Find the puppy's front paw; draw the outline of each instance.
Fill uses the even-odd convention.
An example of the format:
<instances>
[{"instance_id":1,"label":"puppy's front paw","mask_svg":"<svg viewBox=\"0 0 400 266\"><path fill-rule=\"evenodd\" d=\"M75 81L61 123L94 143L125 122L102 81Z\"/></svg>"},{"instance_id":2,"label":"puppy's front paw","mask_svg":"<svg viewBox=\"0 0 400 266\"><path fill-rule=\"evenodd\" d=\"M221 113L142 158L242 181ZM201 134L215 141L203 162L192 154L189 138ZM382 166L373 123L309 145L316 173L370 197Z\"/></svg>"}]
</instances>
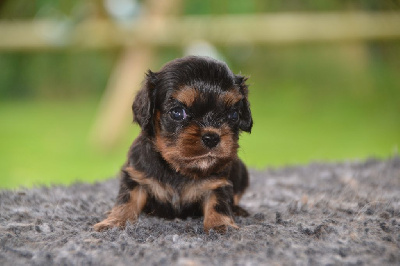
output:
<instances>
[{"instance_id":1,"label":"puppy's front paw","mask_svg":"<svg viewBox=\"0 0 400 266\"><path fill-rule=\"evenodd\" d=\"M101 222L96 224L93 226L94 230L99 232L100 231L104 231L110 229L114 227L118 227L120 228L124 226L121 222L113 221L109 219L106 219Z\"/></svg>"},{"instance_id":2,"label":"puppy's front paw","mask_svg":"<svg viewBox=\"0 0 400 266\"><path fill-rule=\"evenodd\" d=\"M121 205L113 208L107 218L102 221L103 222L98 223L93 226L95 231L102 231L115 227L121 228L125 227L127 221L130 221L132 223L136 222L138 215L137 215L128 208L129 206L125 204L126 205Z\"/></svg>"},{"instance_id":3,"label":"puppy's front paw","mask_svg":"<svg viewBox=\"0 0 400 266\"><path fill-rule=\"evenodd\" d=\"M101 222L94 225L93 224L93 229L98 232L104 231L113 227L115 227L115 225L110 223L105 220Z\"/></svg>"},{"instance_id":4,"label":"puppy's front paw","mask_svg":"<svg viewBox=\"0 0 400 266\"><path fill-rule=\"evenodd\" d=\"M145 205L147 197L147 194L143 191L142 191L141 187L137 187L128 193L129 198L126 202L120 205L115 206L110 212L107 218L101 222L94 225L94 230L98 231L102 231L113 227L117 227L121 228L125 227L127 221L132 223L136 222L141 211Z\"/></svg>"},{"instance_id":5,"label":"puppy's front paw","mask_svg":"<svg viewBox=\"0 0 400 266\"><path fill-rule=\"evenodd\" d=\"M104 222L106 221L101 221L103 222L98 223L93 226L94 230L99 232L102 231L106 230L112 227L112 225L109 225L111 224Z\"/></svg>"},{"instance_id":6,"label":"puppy's front paw","mask_svg":"<svg viewBox=\"0 0 400 266\"><path fill-rule=\"evenodd\" d=\"M204 231L208 234L211 229L219 233L226 233L228 227L231 227L235 229L239 229L239 228L236 224L231 217L220 214L216 214L206 218L204 221Z\"/></svg>"}]
</instances>

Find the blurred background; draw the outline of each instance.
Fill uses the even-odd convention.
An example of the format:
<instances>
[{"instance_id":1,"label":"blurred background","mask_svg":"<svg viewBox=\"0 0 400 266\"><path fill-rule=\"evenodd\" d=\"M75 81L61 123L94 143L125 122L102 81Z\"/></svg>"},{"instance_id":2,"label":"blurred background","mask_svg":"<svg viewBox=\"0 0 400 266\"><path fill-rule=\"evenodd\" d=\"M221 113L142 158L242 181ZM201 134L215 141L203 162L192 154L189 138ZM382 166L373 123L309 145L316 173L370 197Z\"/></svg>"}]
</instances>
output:
<instances>
[{"instance_id":1,"label":"blurred background","mask_svg":"<svg viewBox=\"0 0 400 266\"><path fill-rule=\"evenodd\" d=\"M304 0L279 1L275 0L186 0L146 0L0 0L0 188L38 185L67 184L78 181L93 182L114 176L124 162L129 146L140 130L132 122L130 105L147 69L158 70L167 61L189 54L207 55L226 61L234 72L249 76L250 98L255 124L251 135L242 133L239 156L251 167L259 169L320 161L336 161L364 159L370 157L386 158L397 154L400 141L400 2L393 0L334 1Z\"/></svg>"}]
</instances>

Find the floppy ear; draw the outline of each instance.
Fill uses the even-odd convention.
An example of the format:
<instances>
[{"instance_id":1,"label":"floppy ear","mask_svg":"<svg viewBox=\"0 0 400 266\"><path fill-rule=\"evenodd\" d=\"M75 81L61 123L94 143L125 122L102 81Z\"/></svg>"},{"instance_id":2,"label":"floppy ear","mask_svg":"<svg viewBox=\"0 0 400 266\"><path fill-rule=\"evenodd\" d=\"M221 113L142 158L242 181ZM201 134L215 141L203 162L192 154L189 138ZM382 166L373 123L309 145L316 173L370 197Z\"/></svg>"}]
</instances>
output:
<instances>
[{"instance_id":1,"label":"floppy ear","mask_svg":"<svg viewBox=\"0 0 400 266\"><path fill-rule=\"evenodd\" d=\"M146 74L145 80L144 81L142 87L137 94L133 103L132 108L133 113L134 117L134 121L139 124L143 132L145 132L148 136L152 136L154 133L154 123L153 118L155 107L155 86L157 78L155 73L149 70Z\"/></svg>"},{"instance_id":2,"label":"floppy ear","mask_svg":"<svg viewBox=\"0 0 400 266\"><path fill-rule=\"evenodd\" d=\"M253 121L250 108L250 104L248 100L248 87L246 83L247 79L248 78L240 75L235 75L235 82L239 87L240 92L241 92L244 97L242 100L242 103L239 112L240 121L239 122L239 128L243 131L248 132L250 133L252 128L253 122Z\"/></svg>"}]
</instances>

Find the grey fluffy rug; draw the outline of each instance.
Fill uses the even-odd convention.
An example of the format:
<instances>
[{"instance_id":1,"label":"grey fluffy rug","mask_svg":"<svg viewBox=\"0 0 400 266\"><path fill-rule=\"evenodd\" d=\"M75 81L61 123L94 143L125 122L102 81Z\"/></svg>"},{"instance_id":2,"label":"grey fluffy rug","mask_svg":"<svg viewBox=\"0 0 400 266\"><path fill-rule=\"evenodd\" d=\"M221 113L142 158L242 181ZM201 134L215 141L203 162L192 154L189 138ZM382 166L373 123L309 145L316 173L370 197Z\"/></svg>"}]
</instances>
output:
<instances>
[{"instance_id":1,"label":"grey fluffy rug","mask_svg":"<svg viewBox=\"0 0 400 266\"><path fill-rule=\"evenodd\" d=\"M249 218L235 218L240 230L230 229L225 236L212 232L208 235L203 232L202 219L168 220L142 215L138 223L129 225L123 230L114 229L101 233L93 231L92 225L104 218L104 213L112 207L118 188L118 181L114 179L95 184L77 184L67 187L58 186L47 188L24 189L13 191L0 191L0 265L130 265L134 264L157 265L205 265L316 264L375 265L400 264L400 158L396 157L383 161L371 159L363 162L347 162L336 164L315 164L262 171L251 171L251 186L242 200L242 205L252 213Z\"/></svg>"}]
</instances>

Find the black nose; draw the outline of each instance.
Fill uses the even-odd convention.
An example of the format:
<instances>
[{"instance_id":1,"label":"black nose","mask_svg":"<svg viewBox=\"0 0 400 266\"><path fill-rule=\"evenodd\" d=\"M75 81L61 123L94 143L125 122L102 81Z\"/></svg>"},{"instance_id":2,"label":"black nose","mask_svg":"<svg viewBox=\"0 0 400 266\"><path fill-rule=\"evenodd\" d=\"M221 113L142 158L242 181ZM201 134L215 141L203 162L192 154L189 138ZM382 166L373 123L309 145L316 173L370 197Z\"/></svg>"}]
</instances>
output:
<instances>
[{"instance_id":1,"label":"black nose","mask_svg":"<svg viewBox=\"0 0 400 266\"><path fill-rule=\"evenodd\" d=\"M206 147L207 146L208 148L212 148L216 146L217 146L220 141L220 136L218 134L214 133L207 133L202 136L202 140Z\"/></svg>"}]
</instances>

